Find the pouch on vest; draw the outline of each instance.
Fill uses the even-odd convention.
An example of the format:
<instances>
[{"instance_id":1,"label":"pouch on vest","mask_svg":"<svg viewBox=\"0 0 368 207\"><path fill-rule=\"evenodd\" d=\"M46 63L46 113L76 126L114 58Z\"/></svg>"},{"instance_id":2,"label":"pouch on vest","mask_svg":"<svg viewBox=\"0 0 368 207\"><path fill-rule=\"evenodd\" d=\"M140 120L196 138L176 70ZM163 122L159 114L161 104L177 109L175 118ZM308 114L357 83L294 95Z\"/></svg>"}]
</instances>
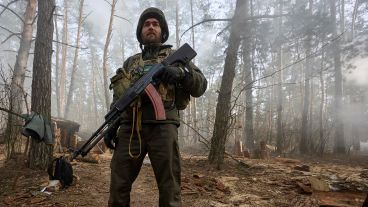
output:
<instances>
[{"instance_id":1,"label":"pouch on vest","mask_svg":"<svg viewBox=\"0 0 368 207\"><path fill-rule=\"evenodd\" d=\"M114 100L118 98L125 93L126 90L130 87L131 81L131 77L130 73L128 73L123 69L119 68L117 71L117 74L111 78L110 90L113 90L113 94Z\"/></svg>"}]
</instances>

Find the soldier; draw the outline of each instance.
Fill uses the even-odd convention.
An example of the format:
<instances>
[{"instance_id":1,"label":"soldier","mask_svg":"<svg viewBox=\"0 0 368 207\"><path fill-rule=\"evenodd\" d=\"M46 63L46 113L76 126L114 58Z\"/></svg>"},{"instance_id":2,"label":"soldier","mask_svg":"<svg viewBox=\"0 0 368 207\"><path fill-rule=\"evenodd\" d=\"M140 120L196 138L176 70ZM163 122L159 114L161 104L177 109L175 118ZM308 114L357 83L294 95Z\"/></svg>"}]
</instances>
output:
<instances>
[{"instance_id":1,"label":"soldier","mask_svg":"<svg viewBox=\"0 0 368 207\"><path fill-rule=\"evenodd\" d=\"M184 109L189 102L189 97L199 97L204 93L207 87L207 82L200 69L191 62L186 65L167 66L159 78L161 82L156 88L159 93L164 104L166 120L156 120L153 107L147 95L143 95L122 114L122 122L117 130L105 136L104 140L106 145L114 150L111 162L111 177L109 206L117 206L121 207L130 206L130 194L131 188L141 168L144 157L148 153L159 190L159 207L176 207L181 206L181 195L180 191L181 173L180 155L178 145L179 110ZM113 103L120 97L129 86L150 69L152 65L160 62L173 52L170 45L164 45L169 36L168 26L163 12L156 8L148 8L140 15L136 33L142 52L128 58L124 63L123 68L118 69L115 76L111 78L110 89L114 91Z\"/></svg>"}]
</instances>

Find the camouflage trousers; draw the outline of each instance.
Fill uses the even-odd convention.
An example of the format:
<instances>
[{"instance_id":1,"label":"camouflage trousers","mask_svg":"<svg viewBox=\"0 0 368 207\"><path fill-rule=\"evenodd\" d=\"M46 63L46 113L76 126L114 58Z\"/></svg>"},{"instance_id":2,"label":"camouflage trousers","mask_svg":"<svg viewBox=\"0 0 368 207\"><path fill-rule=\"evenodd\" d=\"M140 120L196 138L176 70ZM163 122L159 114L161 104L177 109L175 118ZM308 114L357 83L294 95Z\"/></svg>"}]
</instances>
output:
<instances>
[{"instance_id":1,"label":"camouflage trousers","mask_svg":"<svg viewBox=\"0 0 368 207\"><path fill-rule=\"evenodd\" d=\"M178 130L176 125L172 124L144 124L140 133L142 138L141 147L141 155L137 158L132 158L129 154L129 146L131 131L131 125L120 125L118 132L118 138L115 151L114 151L111 163L111 179L110 188L109 207L126 207L130 206L130 194L133 183L137 177L141 168L145 155L148 153L155 176L159 192L159 207L181 207L181 196L180 192L181 172L180 155L178 145ZM135 131L131 144L130 150L133 155L138 155L140 151L140 146L138 137Z\"/></svg>"}]
</instances>

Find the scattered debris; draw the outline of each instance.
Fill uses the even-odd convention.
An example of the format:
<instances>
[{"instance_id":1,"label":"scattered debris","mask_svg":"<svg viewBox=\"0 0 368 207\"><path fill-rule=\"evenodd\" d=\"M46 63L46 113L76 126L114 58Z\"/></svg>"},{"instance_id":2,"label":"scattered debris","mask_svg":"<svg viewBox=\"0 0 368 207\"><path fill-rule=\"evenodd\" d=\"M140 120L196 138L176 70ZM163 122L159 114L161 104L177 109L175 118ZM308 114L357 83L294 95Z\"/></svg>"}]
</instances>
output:
<instances>
[{"instance_id":1,"label":"scattered debris","mask_svg":"<svg viewBox=\"0 0 368 207\"><path fill-rule=\"evenodd\" d=\"M363 170L360 174L360 177L364 179L368 179L368 169L367 170Z\"/></svg>"},{"instance_id":2,"label":"scattered debris","mask_svg":"<svg viewBox=\"0 0 368 207\"><path fill-rule=\"evenodd\" d=\"M227 195L230 194L230 188L218 179L210 176L206 176L201 174L193 174L192 177L186 177L182 178L182 187L183 193L187 195L190 194L208 195L211 194L217 199L221 199Z\"/></svg>"},{"instance_id":3,"label":"scattered debris","mask_svg":"<svg viewBox=\"0 0 368 207\"><path fill-rule=\"evenodd\" d=\"M275 160L279 162L285 163L288 164L300 164L301 162L300 160L288 158L278 157L273 160Z\"/></svg>"},{"instance_id":4,"label":"scattered debris","mask_svg":"<svg viewBox=\"0 0 368 207\"><path fill-rule=\"evenodd\" d=\"M310 166L306 165L298 165L293 168L296 170L308 172L310 172Z\"/></svg>"},{"instance_id":5,"label":"scattered debris","mask_svg":"<svg viewBox=\"0 0 368 207\"><path fill-rule=\"evenodd\" d=\"M79 161L98 164L101 162L99 154L91 153L87 154L86 156L82 157L77 157L76 159Z\"/></svg>"},{"instance_id":6,"label":"scattered debris","mask_svg":"<svg viewBox=\"0 0 368 207\"><path fill-rule=\"evenodd\" d=\"M51 192L55 192L59 191L62 187L62 186L59 180L50 180L47 186L42 189L41 192L46 192L44 191Z\"/></svg>"},{"instance_id":7,"label":"scattered debris","mask_svg":"<svg viewBox=\"0 0 368 207\"><path fill-rule=\"evenodd\" d=\"M302 192L300 193L307 194L312 194L312 192L313 192L311 187L303 184L304 183L298 182L296 182L298 186L302 189Z\"/></svg>"},{"instance_id":8,"label":"scattered debris","mask_svg":"<svg viewBox=\"0 0 368 207\"><path fill-rule=\"evenodd\" d=\"M357 192L313 192L312 197L319 201L318 202L320 206L325 206L344 207L361 207L364 202L365 196L366 198L367 193Z\"/></svg>"},{"instance_id":9,"label":"scattered debris","mask_svg":"<svg viewBox=\"0 0 368 207\"><path fill-rule=\"evenodd\" d=\"M332 205L339 206L361 206L366 198L368 190L368 181L365 177L368 165L367 159L361 159L356 166L351 165L351 160L339 160L339 165L335 162L318 159L318 163L308 160L300 160L287 158L251 159L237 157L236 162L228 155L221 170L217 170L215 166L208 164L205 156L192 156L188 158L184 156L182 164L182 190L183 206L248 206L267 207L274 206L315 207ZM47 172L31 170L13 162L7 162L4 167L0 169L0 206L33 206L56 207L89 206L95 207L106 206L109 195L110 164L111 154L107 153L99 156L100 164L96 165L89 162L82 162L76 161L72 162L74 176L72 185L65 189L46 189L45 186L53 186L48 180ZM158 190L153 171L151 165L143 165L140 173L132 189L132 206L156 206L158 202ZM240 167L239 162L247 163L248 168ZM42 193L39 185L45 188Z\"/></svg>"},{"instance_id":10,"label":"scattered debris","mask_svg":"<svg viewBox=\"0 0 368 207\"><path fill-rule=\"evenodd\" d=\"M309 182L311 183L311 187L313 190L314 191L330 191L330 188L328 183L324 181L319 179L316 177L308 177Z\"/></svg>"}]
</instances>

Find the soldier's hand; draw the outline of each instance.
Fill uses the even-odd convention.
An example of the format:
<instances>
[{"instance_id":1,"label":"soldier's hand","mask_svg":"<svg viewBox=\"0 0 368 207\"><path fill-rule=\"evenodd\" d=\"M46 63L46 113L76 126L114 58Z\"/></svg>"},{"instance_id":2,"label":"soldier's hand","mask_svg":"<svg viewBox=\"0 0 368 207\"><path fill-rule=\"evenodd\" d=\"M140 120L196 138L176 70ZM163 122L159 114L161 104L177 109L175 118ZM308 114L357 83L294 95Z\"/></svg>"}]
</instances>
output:
<instances>
[{"instance_id":1,"label":"soldier's hand","mask_svg":"<svg viewBox=\"0 0 368 207\"><path fill-rule=\"evenodd\" d=\"M110 149L115 149L116 147L116 143L117 129L112 129L104 135L104 142L106 146Z\"/></svg>"},{"instance_id":2,"label":"soldier's hand","mask_svg":"<svg viewBox=\"0 0 368 207\"><path fill-rule=\"evenodd\" d=\"M162 82L172 84L177 82L183 80L185 76L185 72L184 69L181 68L176 66L166 66L164 70L161 75L161 81L164 81Z\"/></svg>"}]
</instances>

